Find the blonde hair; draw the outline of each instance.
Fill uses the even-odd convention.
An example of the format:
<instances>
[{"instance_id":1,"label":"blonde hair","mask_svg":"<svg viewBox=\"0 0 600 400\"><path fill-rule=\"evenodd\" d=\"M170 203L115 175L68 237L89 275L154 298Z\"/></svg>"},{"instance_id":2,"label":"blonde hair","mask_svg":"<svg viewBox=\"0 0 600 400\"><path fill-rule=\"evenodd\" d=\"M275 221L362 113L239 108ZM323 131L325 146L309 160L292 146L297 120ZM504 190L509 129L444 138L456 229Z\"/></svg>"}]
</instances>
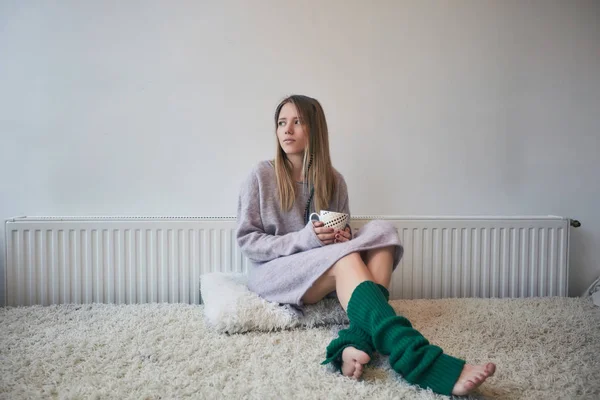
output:
<instances>
[{"instance_id":1,"label":"blonde hair","mask_svg":"<svg viewBox=\"0 0 600 400\"><path fill-rule=\"evenodd\" d=\"M336 188L335 178L330 156L327 123L322 106L316 99L301 95L291 95L280 102L275 111L275 129L276 129L281 108L289 102L297 108L299 120L308 134L308 142L304 152L303 165L302 169L304 181L308 187L314 187L315 210L319 211L328 207ZM277 140L277 151L274 163L281 209L286 211L291 209L295 200L297 187L294 183L292 172L293 167L291 162Z\"/></svg>"}]
</instances>

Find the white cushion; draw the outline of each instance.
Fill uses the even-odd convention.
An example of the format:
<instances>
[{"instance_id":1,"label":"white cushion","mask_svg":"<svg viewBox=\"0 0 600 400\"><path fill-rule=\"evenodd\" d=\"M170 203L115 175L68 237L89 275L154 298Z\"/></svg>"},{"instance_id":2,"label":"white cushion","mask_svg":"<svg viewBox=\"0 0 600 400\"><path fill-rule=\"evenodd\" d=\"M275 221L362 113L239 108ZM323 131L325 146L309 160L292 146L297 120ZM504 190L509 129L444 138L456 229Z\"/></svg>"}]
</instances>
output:
<instances>
[{"instance_id":1,"label":"white cushion","mask_svg":"<svg viewBox=\"0 0 600 400\"><path fill-rule=\"evenodd\" d=\"M270 331L300 327L311 327L332 324L348 324L347 315L340 305L337 299L327 298L314 305L304 305L303 310L287 305L282 305L264 300L247 288L247 278L245 274L215 272L201 275L200 288L206 321L210 327L220 332L237 333L252 331Z\"/></svg>"}]
</instances>

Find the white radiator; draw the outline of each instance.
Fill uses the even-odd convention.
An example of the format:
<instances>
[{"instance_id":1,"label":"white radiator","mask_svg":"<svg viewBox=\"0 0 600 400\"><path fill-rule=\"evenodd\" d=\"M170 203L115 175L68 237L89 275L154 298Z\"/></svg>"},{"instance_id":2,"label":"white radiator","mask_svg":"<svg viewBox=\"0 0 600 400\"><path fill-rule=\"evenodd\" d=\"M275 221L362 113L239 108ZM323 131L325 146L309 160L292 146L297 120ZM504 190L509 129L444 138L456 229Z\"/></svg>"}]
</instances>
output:
<instances>
[{"instance_id":1,"label":"white radiator","mask_svg":"<svg viewBox=\"0 0 600 400\"><path fill-rule=\"evenodd\" d=\"M196 304L200 302L199 279L202 274L214 271L247 272L249 261L242 255L235 241L235 217L20 217L6 221L6 249L5 304L9 306L70 303L118 303L179 302ZM370 216L353 218L351 224L356 230L372 219L387 219L396 226L405 250L403 259L394 273L391 286L392 298L505 297L566 296L568 284L569 219L558 217L393 217Z\"/></svg>"}]
</instances>

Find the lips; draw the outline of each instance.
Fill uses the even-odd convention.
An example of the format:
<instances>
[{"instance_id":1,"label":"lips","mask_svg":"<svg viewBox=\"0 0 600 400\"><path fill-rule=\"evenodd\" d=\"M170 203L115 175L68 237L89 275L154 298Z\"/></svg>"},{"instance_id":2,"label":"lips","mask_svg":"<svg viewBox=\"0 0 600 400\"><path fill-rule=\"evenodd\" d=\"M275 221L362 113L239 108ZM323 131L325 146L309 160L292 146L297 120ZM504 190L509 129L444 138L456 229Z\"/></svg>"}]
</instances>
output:
<instances>
[{"instance_id":1,"label":"lips","mask_svg":"<svg viewBox=\"0 0 600 400\"><path fill-rule=\"evenodd\" d=\"M295 140L293 139L286 139L282 142L288 144L295 142Z\"/></svg>"}]
</instances>

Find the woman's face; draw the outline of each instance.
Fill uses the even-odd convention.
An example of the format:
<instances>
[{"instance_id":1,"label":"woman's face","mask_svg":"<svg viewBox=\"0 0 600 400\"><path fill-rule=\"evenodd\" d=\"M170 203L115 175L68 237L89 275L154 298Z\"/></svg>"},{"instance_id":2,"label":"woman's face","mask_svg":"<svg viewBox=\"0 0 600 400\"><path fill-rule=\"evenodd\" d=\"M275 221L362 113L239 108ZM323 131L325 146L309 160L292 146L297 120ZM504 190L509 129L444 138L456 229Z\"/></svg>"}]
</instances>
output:
<instances>
[{"instance_id":1,"label":"woman's face","mask_svg":"<svg viewBox=\"0 0 600 400\"><path fill-rule=\"evenodd\" d=\"M308 132L305 131L305 126L299 121L297 109L293 103L286 103L281 109L278 118L276 131L279 143L282 148L287 155L299 154L303 156L303 154L308 142Z\"/></svg>"}]
</instances>

